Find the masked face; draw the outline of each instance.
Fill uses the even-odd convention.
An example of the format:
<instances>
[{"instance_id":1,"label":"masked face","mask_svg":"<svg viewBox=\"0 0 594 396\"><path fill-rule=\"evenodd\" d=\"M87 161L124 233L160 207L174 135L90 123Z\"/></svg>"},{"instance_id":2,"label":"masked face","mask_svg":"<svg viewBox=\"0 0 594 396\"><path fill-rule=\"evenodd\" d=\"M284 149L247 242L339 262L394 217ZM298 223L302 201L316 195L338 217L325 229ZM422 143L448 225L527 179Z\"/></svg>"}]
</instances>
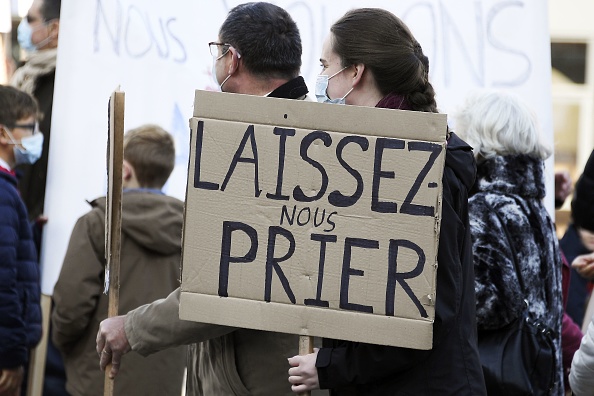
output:
<instances>
[{"instance_id":1,"label":"masked face","mask_svg":"<svg viewBox=\"0 0 594 396\"><path fill-rule=\"evenodd\" d=\"M315 94L318 102L323 103L340 104L344 104L346 103L345 99L353 89L352 87L342 98L330 99L328 96L327 92L329 81L332 78L347 68L346 67L329 76L327 75L318 75L317 77L315 89Z\"/></svg>"},{"instance_id":2,"label":"masked face","mask_svg":"<svg viewBox=\"0 0 594 396\"><path fill-rule=\"evenodd\" d=\"M221 90L220 84L216 75L216 59L213 59L211 74L213 82L219 91Z\"/></svg>"},{"instance_id":3,"label":"masked face","mask_svg":"<svg viewBox=\"0 0 594 396\"><path fill-rule=\"evenodd\" d=\"M26 137L20 138L20 144L14 139L13 134L9 130L5 128L11 141L14 146L13 149L15 157L15 165L28 164L33 164L41 157L43 146L44 137L42 133L37 130L33 135Z\"/></svg>"},{"instance_id":4,"label":"masked face","mask_svg":"<svg viewBox=\"0 0 594 396\"><path fill-rule=\"evenodd\" d=\"M217 75L217 62L224 58L229 54L231 54L230 45L224 43L210 42L209 45L210 51L213 58L212 71L211 73L213 81L218 89L219 91L223 91L223 86L227 80L232 76L229 73L226 78L220 84ZM239 59L239 53L238 56Z\"/></svg>"},{"instance_id":5,"label":"masked face","mask_svg":"<svg viewBox=\"0 0 594 396\"><path fill-rule=\"evenodd\" d=\"M212 74L212 79L219 91L223 91L223 86L225 83L231 76L230 74L224 79L222 83L219 83L217 76L216 63L219 59L213 59Z\"/></svg>"},{"instance_id":6,"label":"masked face","mask_svg":"<svg viewBox=\"0 0 594 396\"><path fill-rule=\"evenodd\" d=\"M37 46L32 43L32 37L33 31L26 18L23 18L20 23L17 30L17 37L19 44L21 48L28 52L33 52L37 50Z\"/></svg>"},{"instance_id":7,"label":"masked face","mask_svg":"<svg viewBox=\"0 0 594 396\"><path fill-rule=\"evenodd\" d=\"M30 53L44 48L52 39L52 38L49 34L44 38L35 44L34 42L33 35L37 35L37 40L39 40L39 35L45 35L39 31L43 28L48 29L47 22L42 22L38 24L34 28L28 21L26 16L20 21L17 31L17 39L21 48Z\"/></svg>"}]
</instances>

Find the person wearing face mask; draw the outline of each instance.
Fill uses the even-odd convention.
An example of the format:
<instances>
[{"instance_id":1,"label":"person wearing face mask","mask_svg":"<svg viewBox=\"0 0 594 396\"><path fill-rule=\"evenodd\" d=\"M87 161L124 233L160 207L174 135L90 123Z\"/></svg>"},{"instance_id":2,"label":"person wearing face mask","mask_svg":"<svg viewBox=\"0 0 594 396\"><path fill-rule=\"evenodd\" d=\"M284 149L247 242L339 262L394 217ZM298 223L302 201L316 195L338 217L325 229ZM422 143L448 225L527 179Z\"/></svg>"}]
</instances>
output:
<instances>
[{"instance_id":1,"label":"person wearing face mask","mask_svg":"<svg viewBox=\"0 0 594 396\"><path fill-rule=\"evenodd\" d=\"M44 215L44 206L53 104L54 86L60 22L61 0L34 0L28 11L26 16L21 22L17 30L17 37L20 47L27 53L26 62L16 70L10 81L11 85L28 93L36 99L39 107L39 128L44 136L43 147L41 156L35 163L18 165L15 170L18 178L18 188L29 213L29 219L36 225L33 229L35 245L39 255L41 248L41 236L43 224L48 220ZM63 396L67 394L65 388L65 375L61 357L59 353L51 341L51 336L47 348L47 356L45 366L45 376L43 393L47 396Z\"/></svg>"},{"instance_id":2,"label":"person wearing face mask","mask_svg":"<svg viewBox=\"0 0 594 396\"><path fill-rule=\"evenodd\" d=\"M17 35L20 47L27 52L27 62L17 70L10 80L11 85L32 95L39 103L40 117L39 127L45 138L41 159L33 164L18 166L16 171L19 179L19 190L28 210L30 219L37 219L43 214L49 145L51 133L51 122L56 64L60 19L61 0L35 0L19 25Z\"/></svg>"},{"instance_id":3,"label":"person wearing face mask","mask_svg":"<svg viewBox=\"0 0 594 396\"><path fill-rule=\"evenodd\" d=\"M188 345L188 370L186 395L217 395L288 396L292 394L290 386L286 381L286 373L289 368L286 357L298 352L299 337L295 335L239 328L179 320L180 287L165 298L139 307L123 315L105 319L100 324L96 340L100 366L104 370L108 363L112 363L111 378L124 374L128 364L122 361L123 354L133 351L145 356L176 346ZM296 24L284 8L265 2L255 2L238 5L231 10L220 28L217 40L208 44L213 58L213 81L225 92L300 100L305 99L308 90L303 78L299 76L302 50L300 35Z\"/></svg>"},{"instance_id":4,"label":"person wearing face mask","mask_svg":"<svg viewBox=\"0 0 594 396\"><path fill-rule=\"evenodd\" d=\"M298 74L301 63L301 43L297 26L286 11L268 3L259 2L242 4L232 9L220 29L218 40L209 43L209 49L213 58L212 73L213 80L218 90L225 92L304 100L308 92L304 79ZM259 22L251 18L263 18ZM261 45L264 41L269 45ZM240 18L246 18L247 22Z\"/></svg>"},{"instance_id":5,"label":"person wearing face mask","mask_svg":"<svg viewBox=\"0 0 594 396\"><path fill-rule=\"evenodd\" d=\"M311 354L290 358L289 380L295 393L316 389L330 389L331 395L437 395L478 396L486 394L485 386L477 346L477 339L472 247L469 230L468 194L476 176L476 167L471 147L453 133L448 133L443 180L442 216L438 250L437 293L433 331L433 345L431 350L419 350L328 339L323 339L323 347ZM383 9L362 8L349 11L332 26L323 46L321 58L322 70L316 85L316 96L321 102L427 112L437 112L434 89L429 81L429 63L420 46L408 28L398 17Z\"/></svg>"},{"instance_id":6,"label":"person wearing face mask","mask_svg":"<svg viewBox=\"0 0 594 396\"><path fill-rule=\"evenodd\" d=\"M26 208L17 191L17 181L14 169L17 164L34 162L41 152L42 135L37 131L37 123L38 108L34 99L29 95L12 87L0 85L0 341L0 396L19 396L23 377L24 367L27 363L29 350L37 344L41 337L41 318L39 269L31 229L28 221Z\"/></svg>"},{"instance_id":7,"label":"person wearing face mask","mask_svg":"<svg viewBox=\"0 0 594 396\"><path fill-rule=\"evenodd\" d=\"M323 74L318 75L316 81L315 92L316 98L320 103L341 104L346 104L346 97L353 91L353 87L348 91L341 97L333 99L329 98L327 92L330 79L336 76L348 68L349 67L344 67L339 70L331 75Z\"/></svg>"}]
</instances>

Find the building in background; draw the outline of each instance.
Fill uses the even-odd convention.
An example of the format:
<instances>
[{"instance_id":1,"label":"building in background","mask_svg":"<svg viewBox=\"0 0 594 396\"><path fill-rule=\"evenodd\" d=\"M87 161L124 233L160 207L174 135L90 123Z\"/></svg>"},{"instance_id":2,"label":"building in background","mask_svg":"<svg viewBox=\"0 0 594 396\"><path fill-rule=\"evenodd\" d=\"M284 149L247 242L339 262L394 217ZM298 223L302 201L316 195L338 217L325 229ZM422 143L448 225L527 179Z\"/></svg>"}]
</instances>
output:
<instances>
[{"instance_id":1,"label":"building in background","mask_svg":"<svg viewBox=\"0 0 594 396\"><path fill-rule=\"evenodd\" d=\"M555 170L568 170L575 184L588 158L594 147L594 61L594 26L590 18L594 13L594 3L590 0L549 0L549 18L551 42L552 82L552 93L555 151ZM567 224L570 220L570 197L561 210L557 211L556 216L559 235L563 233Z\"/></svg>"}]
</instances>

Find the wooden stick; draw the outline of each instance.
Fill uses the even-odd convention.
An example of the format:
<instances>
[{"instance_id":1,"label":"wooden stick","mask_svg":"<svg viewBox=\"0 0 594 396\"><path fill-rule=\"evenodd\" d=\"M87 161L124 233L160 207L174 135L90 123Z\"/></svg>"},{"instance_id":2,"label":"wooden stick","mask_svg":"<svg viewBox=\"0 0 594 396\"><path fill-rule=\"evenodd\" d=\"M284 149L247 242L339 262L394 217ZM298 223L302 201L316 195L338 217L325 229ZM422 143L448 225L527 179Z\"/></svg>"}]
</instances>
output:
<instances>
[{"instance_id":1,"label":"wooden stick","mask_svg":"<svg viewBox=\"0 0 594 396\"><path fill-rule=\"evenodd\" d=\"M42 338L38 345L32 350L30 354L29 371L26 395L29 396L42 396L44 382L49 330L51 310L51 297L42 293L41 298L42 324Z\"/></svg>"},{"instance_id":2,"label":"wooden stick","mask_svg":"<svg viewBox=\"0 0 594 396\"><path fill-rule=\"evenodd\" d=\"M105 224L106 244L105 293L108 293L108 317L118 316L119 294L119 288L121 236L122 188L123 146L124 124L124 110L125 94L118 89L112 93L109 103L109 131L107 160L108 170L108 186L106 202ZM104 396L113 396L114 381L108 377L111 370L111 364L108 364L105 370L104 391Z\"/></svg>"},{"instance_id":3,"label":"wooden stick","mask_svg":"<svg viewBox=\"0 0 594 396\"><path fill-rule=\"evenodd\" d=\"M312 353L313 353L314 337L310 336L304 336L300 335L299 338L299 355L306 355ZM299 395L304 396L310 396L311 392L310 391L306 391L306 392L299 393Z\"/></svg>"}]
</instances>

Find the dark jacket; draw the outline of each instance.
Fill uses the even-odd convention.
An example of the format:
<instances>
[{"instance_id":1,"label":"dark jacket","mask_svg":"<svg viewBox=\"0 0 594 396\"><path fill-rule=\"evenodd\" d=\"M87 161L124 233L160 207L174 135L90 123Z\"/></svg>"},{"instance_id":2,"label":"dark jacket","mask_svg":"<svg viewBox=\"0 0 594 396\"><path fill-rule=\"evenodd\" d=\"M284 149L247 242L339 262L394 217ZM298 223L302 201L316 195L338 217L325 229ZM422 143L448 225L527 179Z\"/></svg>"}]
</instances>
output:
<instances>
[{"instance_id":1,"label":"dark jacket","mask_svg":"<svg viewBox=\"0 0 594 396\"><path fill-rule=\"evenodd\" d=\"M53 341L63 354L67 377L67 391L74 396L103 395L104 373L99 370L96 349L96 337L99 323L107 317L108 297L104 292L105 246L105 197L92 202L93 209L78 220L73 230L60 275L55 287L53 296L55 304L52 315ZM130 191L123 194L119 310L124 313L141 305L166 296L179 285L183 203L175 198L150 192ZM154 355L149 358L144 358L135 353L126 354L122 359L122 368L115 382L114 395L180 395L185 359L185 348L174 348Z\"/></svg>"},{"instance_id":2,"label":"dark jacket","mask_svg":"<svg viewBox=\"0 0 594 396\"><path fill-rule=\"evenodd\" d=\"M561 241L561 246L570 265L577 256L590 253L587 247L583 245L577 229L581 228L594 233L594 149L588 160L580 177L576 183L571 205L572 223L568 228ZM574 269L572 269L569 289L569 293L566 311L580 327L584 319L586 307L586 302L590 293L589 289L591 285L590 281L584 278ZM585 318L588 323L590 318Z\"/></svg>"},{"instance_id":3,"label":"dark jacket","mask_svg":"<svg viewBox=\"0 0 594 396\"><path fill-rule=\"evenodd\" d=\"M568 297L567 296L566 312L578 326L582 326L586 309L587 298L590 293L589 289L591 281L581 276L576 270L572 268L570 278ZM575 225L571 223L560 241L560 246L564 253L569 264L579 255L591 253L582 242Z\"/></svg>"},{"instance_id":4,"label":"dark jacket","mask_svg":"<svg viewBox=\"0 0 594 396\"><path fill-rule=\"evenodd\" d=\"M553 333L557 369L554 388L550 395L563 395L561 340L562 314L563 309L561 276L562 262L554 227L542 201L545 194L543 161L524 155L511 156L498 156L480 163L478 167L477 183L478 191L469 201L476 283L477 315L478 329L498 329L508 324L523 314L527 302L532 317L545 324ZM520 269L520 274L524 287L523 291L515 269L516 264Z\"/></svg>"},{"instance_id":5,"label":"dark jacket","mask_svg":"<svg viewBox=\"0 0 594 396\"><path fill-rule=\"evenodd\" d=\"M583 335L580 328L564 310L562 321L562 338L561 342L563 359L564 381L565 391L569 390L569 383L568 379L572 361L575 353L580 346ZM562 274L562 291L564 307L566 307L570 281L570 266L562 251L562 259L563 263Z\"/></svg>"},{"instance_id":6,"label":"dark jacket","mask_svg":"<svg viewBox=\"0 0 594 396\"><path fill-rule=\"evenodd\" d=\"M14 368L24 365L28 359L28 351L37 344L41 337L41 318L39 268L37 262L37 257L27 216L27 212L16 188L17 180L12 174L0 169L0 370L4 368Z\"/></svg>"},{"instance_id":7,"label":"dark jacket","mask_svg":"<svg viewBox=\"0 0 594 396\"><path fill-rule=\"evenodd\" d=\"M447 143L446 162L443 178L443 201L438 253L437 293L433 339L433 349L426 351L333 340L324 340L324 348L319 350L316 364L321 387L333 389L331 395L461 395L476 396L485 395L484 382L477 347L473 265L470 234L468 223L468 192L474 181L476 168L471 148L453 133Z\"/></svg>"}]
</instances>

